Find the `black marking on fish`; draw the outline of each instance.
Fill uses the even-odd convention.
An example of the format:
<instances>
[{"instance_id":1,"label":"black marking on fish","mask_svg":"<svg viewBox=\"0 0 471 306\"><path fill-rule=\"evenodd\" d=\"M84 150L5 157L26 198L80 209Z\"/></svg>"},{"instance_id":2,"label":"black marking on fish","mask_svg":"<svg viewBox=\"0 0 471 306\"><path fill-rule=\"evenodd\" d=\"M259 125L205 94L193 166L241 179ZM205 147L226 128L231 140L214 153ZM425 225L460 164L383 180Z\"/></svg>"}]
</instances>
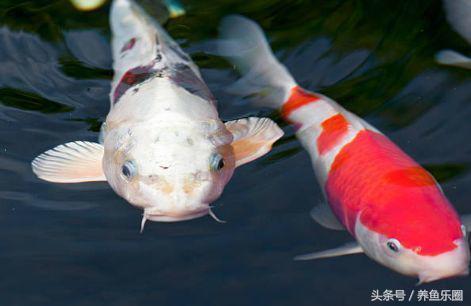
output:
<instances>
[{"instance_id":1,"label":"black marking on fish","mask_svg":"<svg viewBox=\"0 0 471 306\"><path fill-rule=\"evenodd\" d=\"M154 69L155 61L152 61L149 65L136 67L129 70L123 75L115 89L113 96L113 104L116 104L121 97L127 90L138 85L155 77L163 77L164 73L167 69L165 67L160 69ZM138 88L134 88L134 93L138 91Z\"/></svg>"},{"instance_id":2,"label":"black marking on fish","mask_svg":"<svg viewBox=\"0 0 471 306\"><path fill-rule=\"evenodd\" d=\"M168 48L176 54L182 59L187 62L191 62L191 60L189 56L181 50L179 46L174 43L170 43L166 45Z\"/></svg>"},{"instance_id":3,"label":"black marking on fish","mask_svg":"<svg viewBox=\"0 0 471 306\"><path fill-rule=\"evenodd\" d=\"M215 104L215 99L207 86L204 82L188 64L182 63L171 64L171 67L166 66L158 68L155 68L156 64L162 60L162 55L157 53L156 58L147 65L135 67L127 71L121 78L113 93L113 104L116 104L123 95L132 87L135 94L139 89L137 86L156 77L167 77L176 85L184 89L190 93L196 95L209 102Z\"/></svg>"},{"instance_id":4,"label":"black marking on fish","mask_svg":"<svg viewBox=\"0 0 471 306\"><path fill-rule=\"evenodd\" d=\"M171 71L170 78L176 85L183 88L189 92L198 96L204 99L213 103L216 101L214 97L207 86L195 72L187 65L182 63L178 63L172 67Z\"/></svg>"}]
</instances>

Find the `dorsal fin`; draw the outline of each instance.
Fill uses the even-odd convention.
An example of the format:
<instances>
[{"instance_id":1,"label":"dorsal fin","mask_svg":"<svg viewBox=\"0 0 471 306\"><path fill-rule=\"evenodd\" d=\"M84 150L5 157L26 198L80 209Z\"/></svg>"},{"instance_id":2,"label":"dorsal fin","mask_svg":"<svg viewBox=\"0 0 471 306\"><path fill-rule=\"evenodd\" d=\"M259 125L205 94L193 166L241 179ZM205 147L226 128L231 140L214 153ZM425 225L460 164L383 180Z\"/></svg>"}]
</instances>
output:
<instances>
[{"instance_id":1,"label":"dorsal fin","mask_svg":"<svg viewBox=\"0 0 471 306\"><path fill-rule=\"evenodd\" d=\"M316 206L311 210L310 214L313 219L321 225L327 228L335 230L345 230L345 228L338 220L333 213L329 205L324 202L322 202Z\"/></svg>"}]
</instances>

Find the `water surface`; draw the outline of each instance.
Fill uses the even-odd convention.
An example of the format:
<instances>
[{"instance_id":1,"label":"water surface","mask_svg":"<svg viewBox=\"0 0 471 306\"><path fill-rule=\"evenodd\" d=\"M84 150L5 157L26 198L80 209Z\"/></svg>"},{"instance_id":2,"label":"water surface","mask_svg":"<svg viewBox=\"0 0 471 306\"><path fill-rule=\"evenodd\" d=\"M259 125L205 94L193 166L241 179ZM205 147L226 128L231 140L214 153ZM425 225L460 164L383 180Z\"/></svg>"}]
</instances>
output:
<instances>
[{"instance_id":1,"label":"water surface","mask_svg":"<svg viewBox=\"0 0 471 306\"><path fill-rule=\"evenodd\" d=\"M77 140L95 141L109 106L108 95L112 75L109 45L108 5L95 12L78 12L66 1L43 1L5 0L0 2L0 269L0 300L2 305L16 306L177 305L367 305L373 289L417 290L414 279L399 275L360 255L307 262L293 262L294 255L336 246L350 240L348 233L326 230L312 221L307 212L322 199L307 155L293 136L292 129L280 122L276 112L251 106L243 99L228 95L224 89L238 77L225 60L206 53L216 35L219 19L230 13L240 13L256 20L265 29L277 55L303 87L326 94L375 125L436 176L447 195L460 213L471 213L471 85L469 70L439 66L433 59L434 53L446 47L469 53L469 46L446 22L440 1L277 1L273 0L239 1L210 1L184 0L188 15L168 21L164 27L184 46L202 69L203 76L219 101L219 109L223 119L230 120L248 115L269 115L283 125L286 135L267 156L237 170L221 198L217 200L215 211L227 224L219 224L208 217L181 223L149 223L144 233L139 235L141 213L115 194L105 182L70 185L52 184L38 180L31 171L30 162L38 153L62 143ZM465 304L471 301L470 277L430 283L419 289L464 289Z\"/></svg>"}]
</instances>

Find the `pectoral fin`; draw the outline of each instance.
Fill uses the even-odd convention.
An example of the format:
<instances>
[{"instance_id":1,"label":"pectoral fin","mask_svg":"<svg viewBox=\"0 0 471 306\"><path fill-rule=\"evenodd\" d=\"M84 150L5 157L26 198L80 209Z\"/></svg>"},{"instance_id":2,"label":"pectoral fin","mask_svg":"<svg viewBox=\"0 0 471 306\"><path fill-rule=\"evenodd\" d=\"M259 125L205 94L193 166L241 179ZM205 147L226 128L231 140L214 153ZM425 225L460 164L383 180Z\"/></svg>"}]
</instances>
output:
<instances>
[{"instance_id":1,"label":"pectoral fin","mask_svg":"<svg viewBox=\"0 0 471 306\"><path fill-rule=\"evenodd\" d=\"M436 56L435 55L436 59L440 64L454 66L469 69L471 69L471 58L468 57L462 54L452 50L443 50L439 52L438 52Z\"/></svg>"},{"instance_id":2,"label":"pectoral fin","mask_svg":"<svg viewBox=\"0 0 471 306\"><path fill-rule=\"evenodd\" d=\"M461 221L462 223L465 227L467 232L471 232L471 214L469 214L461 216Z\"/></svg>"},{"instance_id":3,"label":"pectoral fin","mask_svg":"<svg viewBox=\"0 0 471 306\"><path fill-rule=\"evenodd\" d=\"M283 131L271 120L267 118L259 118L252 117L231 121L225 123L226 127L233 135L234 139L231 145L233 148L237 167L254 160L269 152L274 142L283 136Z\"/></svg>"},{"instance_id":4,"label":"pectoral fin","mask_svg":"<svg viewBox=\"0 0 471 306\"><path fill-rule=\"evenodd\" d=\"M93 181L106 181L102 168L102 160L104 152L103 146L97 143L81 141L77 141L60 145L52 149L47 151L35 158L32 162L32 168L34 173L40 178L47 181L61 183L73 183Z\"/></svg>"},{"instance_id":5,"label":"pectoral fin","mask_svg":"<svg viewBox=\"0 0 471 306\"><path fill-rule=\"evenodd\" d=\"M351 242L338 247L327 250L301 255L296 256L293 260L310 260L324 258L334 257L359 253L363 253L363 250L360 245L356 242Z\"/></svg>"},{"instance_id":6,"label":"pectoral fin","mask_svg":"<svg viewBox=\"0 0 471 306\"><path fill-rule=\"evenodd\" d=\"M335 230L345 230L345 228L336 218L328 204L324 203L320 203L320 204L316 206L311 210L310 214L313 219L321 225L327 228Z\"/></svg>"}]
</instances>

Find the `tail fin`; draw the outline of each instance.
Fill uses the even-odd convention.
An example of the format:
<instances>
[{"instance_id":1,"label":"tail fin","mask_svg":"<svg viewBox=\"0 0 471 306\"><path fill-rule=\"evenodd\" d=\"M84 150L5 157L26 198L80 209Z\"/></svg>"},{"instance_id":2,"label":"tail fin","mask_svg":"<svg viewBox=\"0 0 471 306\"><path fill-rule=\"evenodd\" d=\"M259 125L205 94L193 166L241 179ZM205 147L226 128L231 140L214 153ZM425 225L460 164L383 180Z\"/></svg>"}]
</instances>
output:
<instances>
[{"instance_id":1,"label":"tail fin","mask_svg":"<svg viewBox=\"0 0 471 306\"><path fill-rule=\"evenodd\" d=\"M233 84L228 90L232 93L245 96L254 95L257 103L270 107L278 108L288 99L291 88L296 86L296 82L285 67L276 59L269 46L262 30L256 23L242 16L236 15L230 15L222 20L220 27L220 36L221 40L218 44L218 54L227 58L238 70L242 74L242 78Z\"/></svg>"},{"instance_id":2,"label":"tail fin","mask_svg":"<svg viewBox=\"0 0 471 306\"><path fill-rule=\"evenodd\" d=\"M440 50L435 56L436 61L441 64L446 65L454 66L464 68L471 69L471 58L468 57L462 54L452 50Z\"/></svg>"}]
</instances>

